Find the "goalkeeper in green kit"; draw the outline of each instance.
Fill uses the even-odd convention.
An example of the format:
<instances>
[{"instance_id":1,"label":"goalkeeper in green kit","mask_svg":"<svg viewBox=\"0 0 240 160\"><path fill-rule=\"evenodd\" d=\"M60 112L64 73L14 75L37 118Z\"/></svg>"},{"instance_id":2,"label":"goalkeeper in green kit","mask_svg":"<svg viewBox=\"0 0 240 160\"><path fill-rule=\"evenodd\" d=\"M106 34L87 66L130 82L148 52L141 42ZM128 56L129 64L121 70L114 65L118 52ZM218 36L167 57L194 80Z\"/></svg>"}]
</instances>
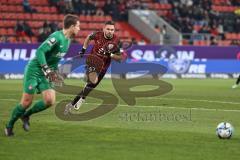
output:
<instances>
[{"instance_id":1,"label":"goalkeeper in green kit","mask_svg":"<svg viewBox=\"0 0 240 160\"><path fill-rule=\"evenodd\" d=\"M36 52L36 57L28 63L25 69L24 77L23 90L23 94L20 103L15 106L11 114L10 119L6 125L5 132L5 136L14 136L13 128L16 121L20 118L23 123L23 128L25 131L29 131L30 124L29 121L32 114L40 112L46 109L51 106L55 103L55 92L52 88L51 84L62 80L60 76L57 74L58 64L61 59L67 52L70 45L71 40L70 40L73 36L77 35L80 29L80 22L77 16L68 14L64 17L63 24L63 30L57 31L51 34L39 47ZM35 92L41 93L43 98L43 99L38 101L29 109L27 109L31 106Z\"/></svg>"}]
</instances>

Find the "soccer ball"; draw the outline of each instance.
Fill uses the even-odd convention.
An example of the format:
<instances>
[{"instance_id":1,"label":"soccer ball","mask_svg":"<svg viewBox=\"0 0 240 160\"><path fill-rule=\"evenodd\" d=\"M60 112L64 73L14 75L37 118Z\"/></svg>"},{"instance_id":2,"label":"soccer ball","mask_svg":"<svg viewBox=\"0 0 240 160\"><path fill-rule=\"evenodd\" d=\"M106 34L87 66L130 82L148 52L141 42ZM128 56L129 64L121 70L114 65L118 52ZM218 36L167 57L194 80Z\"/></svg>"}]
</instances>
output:
<instances>
[{"instance_id":1,"label":"soccer ball","mask_svg":"<svg viewBox=\"0 0 240 160\"><path fill-rule=\"evenodd\" d=\"M221 139L230 139L232 137L234 129L232 125L230 123L226 122L222 122L219 124L218 125L216 129L216 135Z\"/></svg>"}]
</instances>

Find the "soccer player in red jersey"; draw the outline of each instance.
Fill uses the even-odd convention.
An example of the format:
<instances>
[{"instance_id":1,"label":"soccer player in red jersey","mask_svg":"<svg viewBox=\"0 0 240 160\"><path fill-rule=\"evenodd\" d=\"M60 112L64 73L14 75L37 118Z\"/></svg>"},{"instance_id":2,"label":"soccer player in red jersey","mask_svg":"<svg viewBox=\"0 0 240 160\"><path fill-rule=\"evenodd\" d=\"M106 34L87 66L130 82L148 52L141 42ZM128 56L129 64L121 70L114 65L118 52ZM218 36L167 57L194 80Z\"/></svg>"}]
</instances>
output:
<instances>
[{"instance_id":1,"label":"soccer player in red jersey","mask_svg":"<svg viewBox=\"0 0 240 160\"><path fill-rule=\"evenodd\" d=\"M67 105L68 107L73 108L78 111L86 97L100 82L103 78L110 64L112 59L116 61L121 61L125 58L122 54L122 50L120 47L120 41L118 37L114 34L115 30L115 25L113 21L107 21L104 26L102 31L95 32L87 36L85 40L81 52L80 50L80 55L84 54L87 48L90 41L93 40L94 44L90 54L87 56L86 63L86 68L87 82L85 86L81 92L75 97L71 103Z\"/></svg>"}]
</instances>

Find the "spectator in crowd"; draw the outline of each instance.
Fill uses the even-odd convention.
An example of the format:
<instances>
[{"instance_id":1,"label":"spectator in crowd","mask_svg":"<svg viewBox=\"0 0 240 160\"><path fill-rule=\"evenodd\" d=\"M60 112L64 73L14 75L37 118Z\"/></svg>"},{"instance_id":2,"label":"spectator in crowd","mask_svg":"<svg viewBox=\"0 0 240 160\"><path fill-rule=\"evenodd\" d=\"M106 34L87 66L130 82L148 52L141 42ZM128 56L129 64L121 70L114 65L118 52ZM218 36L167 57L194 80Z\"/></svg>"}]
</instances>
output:
<instances>
[{"instance_id":1,"label":"spectator in crowd","mask_svg":"<svg viewBox=\"0 0 240 160\"><path fill-rule=\"evenodd\" d=\"M31 7L28 1L29 0L23 0L23 3L22 3L24 11L28 13L33 13L37 12L37 10Z\"/></svg>"},{"instance_id":2,"label":"spectator in crowd","mask_svg":"<svg viewBox=\"0 0 240 160\"><path fill-rule=\"evenodd\" d=\"M218 43L218 41L216 37L214 36L213 35L210 39L210 45L217 45Z\"/></svg>"},{"instance_id":3,"label":"spectator in crowd","mask_svg":"<svg viewBox=\"0 0 240 160\"><path fill-rule=\"evenodd\" d=\"M104 16L104 12L102 8L100 7L99 6L98 1L96 1L94 2L95 10L95 15L100 16Z\"/></svg>"},{"instance_id":4,"label":"spectator in crowd","mask_svg":"<svg viewBox=\"0 0 240 160\"><path fill-rule=\"evenodd\" d=\"M231 43L231 45L238 46L240 46L240 40L232 40Z\"/></svg>"},{"instance_id":5,"label":"spectator in crowd","mask_svg":"<svg viewBox=\"0 0 240 160\"><path fill-rule=\"evenodd\" d=\"M15 28L15 30L14 28L17 37L22 37L26 36L26 32L25 34L24 28L23 21L17 21Z\"/></svg>"},{"instance_id":6,"label":"spectator in crowd","mask_svg":"<svg viewBox=\"0 0 240 160\"><path fill-rule=\"evenodd\" d=\"M96 11L96 7L93 1L92 0L88 0L87 3L87 15L95 15Z\"/></svg>"},{"instance_id":7,"label":"spectator in crowd","mask_svg":"<svg viewBox=\"0 0 240 160\"><path fill-rule=\"evenodd\" d=\"M60 0L56 5L56 7L59 13L66 14L68 12L66 8L64 0Z\"/></svg>"},{"instance_id":8,"label":"spectator in crowd","mask_svg":"<svg viewBox=\"0 0 240 160\"><path fill-rule=\"evenodd\" d=\"M65 7L66 13L73 13L74 11L72 0L64 0Z\"/></svg>"},{"instance_id":9,"label":"spectator in crowd","mask_svg":"<svg viewBox=\"0 0 240 160\"><path fill-rule=\"evenodd\" d=\"M48 1L50 5L50 6L54 6L57 7L59 2L61 1L59 0L48 0Z\"/></svg>"},{"instance_id":10,"label":"spectator in crowd","mask_svg":"<svg viewBox=\"0 0 240 160\"><path fill-rule=\"evenodd\" d=\"M119 20L127 21L128 17L127 6L126 8L125 1L123 0L119 0L118 8L119 16L120 17Z\"/></svg>"},{"instance_id":11,"label":"spectator in crowd","mask_svg":"<svg viewBox=\"0 0 240 160\"><path fill-rule=\"evenodd\" d=\"M41 27L39 31L38 42L43 42L51 33L51 27L50 29L49 22L47 21L45 21L42 28Z\"/></svg>"},{"instance_id":12,"label":"spectator in crowd","mask_svg":"<svg viewBox=\"0 0 240 160\"><path fill-rule=\"evenodd\" d=\"M3 35L2 37L1 35L0 42L1 43L8 43L9 42L8 37Z\"/></svg>"},{"instance_id":13,"label":"spectator in crowd","mask_svg":"<svg viewBox=\"0 0 240 160\"><path fill-rule=\"evenodd\" d=\"M51 28L46 28L48 29L43 29L41 33L39 34L38 38L38 42L42 42L51 34L50 29Z\"/></svg>"},{"instance_id":14,"label":"spectator in crowd","mask_svg":"<svg viewBox=\"0 0 240 160\"><path fill-rule=\"evenodd\" d=\"M53 21L48 24L48 25L50 29L51 34L52 33L60 29L58 25L54 22Z\"/></svg>"},{"instance_id":15,"label":"spectator in crowd","mask_svg":"<svg viewBox=\"0 0 240 160\"><path fill-rule=\"evenodd\" d=\"M146 43L144 39L141 39L138 43L138 45L146 45Z\"/></svg>"},{"instance_id":16,"label":"spectator in crowd","mask_svg":"<svg viewBox=\"0 0 240 160\"><path fill-rule=\"evenodd\" d=\"M240 1L238 0L231 0L231 4L235 6L240 6Z\"/></svg>"},{"instance_id":17,"label":"spectator in crowd","mask_svg":"<svg viewBox=\"0 0 240 160\"><path fill-rule=\"evenodd\" d=\"M79 14L81 13L81 8L83 5L81 1L82 0L74 0L72 1L74 13Z\"/></svg>"},{"instance_id":18,"label":"spectator in crowd","mask_svg":"<svg viewBox=\"0 0 240 160\"><path fill-rule=\"evenodd\" d=\"M161 29L158 24L155 24L154 29L157 33L160 33L161 31Z\"/></svg>"},{"instance_id":19,"label":"spectator in crowd","mask_svg":"<svg viewBox=\"0 0 240 160\"><path fill-rule=\"evenodd\" d=\"M113 11L111 5L112 7L112 1L111 0L107 0L107 1L103 7L103 12L104 10L105 15L111 15Z\"/></svg>"},{"instance_id":20,"label":"spectator in crowd","mask_svg":"<svg viewBox=\"0 0 240 160\"><path fill-rule=\"evenodd\" d=\"M134 45L136 45L138 43L136 39L137 38L132 37L131 39L131 43Z\"/></svg>"},{"instance_id":21,"label":"spectator in crowd","mask_svg":"<svg viewBox=\"0 0 240 160\"><path fill-rule=\"evenodd\" d=\"M34 36L34 33L33 33L31 28L27 22L25 20L23 23L23 29L27 36L31 37Z\"/></svg>"}]
</instances>

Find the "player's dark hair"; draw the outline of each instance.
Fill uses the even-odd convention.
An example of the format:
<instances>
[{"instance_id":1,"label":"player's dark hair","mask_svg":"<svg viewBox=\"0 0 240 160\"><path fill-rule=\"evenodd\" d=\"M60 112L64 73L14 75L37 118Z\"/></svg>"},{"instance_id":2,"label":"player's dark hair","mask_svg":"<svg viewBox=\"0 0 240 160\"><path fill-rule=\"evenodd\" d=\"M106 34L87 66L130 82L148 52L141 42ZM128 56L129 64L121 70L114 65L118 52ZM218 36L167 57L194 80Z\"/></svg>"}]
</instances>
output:
<instances>
[{"instance_id":1,"label":"player's dark hair","mask_svg":"<svg viewBox=\"0 0 240 160\"><path fill-rule=\"evenodd\" d=\"M113 21L107 21L106 20L105 25L115 25L115 22Z\"/></svg>"},{"instance_id":2,"label":"player's dark hair","mask_svg":"<svg viewBox=\"0 0 240 160\"><path fill-rule=\"evenodd\" d=\"M78 16L70 14L67 14L64 18L63 23L64 29L68 29L69 28L73 25L76 25L77 24L77 20L78 22L79 20Z\"/></svg>"}]
</instances>

